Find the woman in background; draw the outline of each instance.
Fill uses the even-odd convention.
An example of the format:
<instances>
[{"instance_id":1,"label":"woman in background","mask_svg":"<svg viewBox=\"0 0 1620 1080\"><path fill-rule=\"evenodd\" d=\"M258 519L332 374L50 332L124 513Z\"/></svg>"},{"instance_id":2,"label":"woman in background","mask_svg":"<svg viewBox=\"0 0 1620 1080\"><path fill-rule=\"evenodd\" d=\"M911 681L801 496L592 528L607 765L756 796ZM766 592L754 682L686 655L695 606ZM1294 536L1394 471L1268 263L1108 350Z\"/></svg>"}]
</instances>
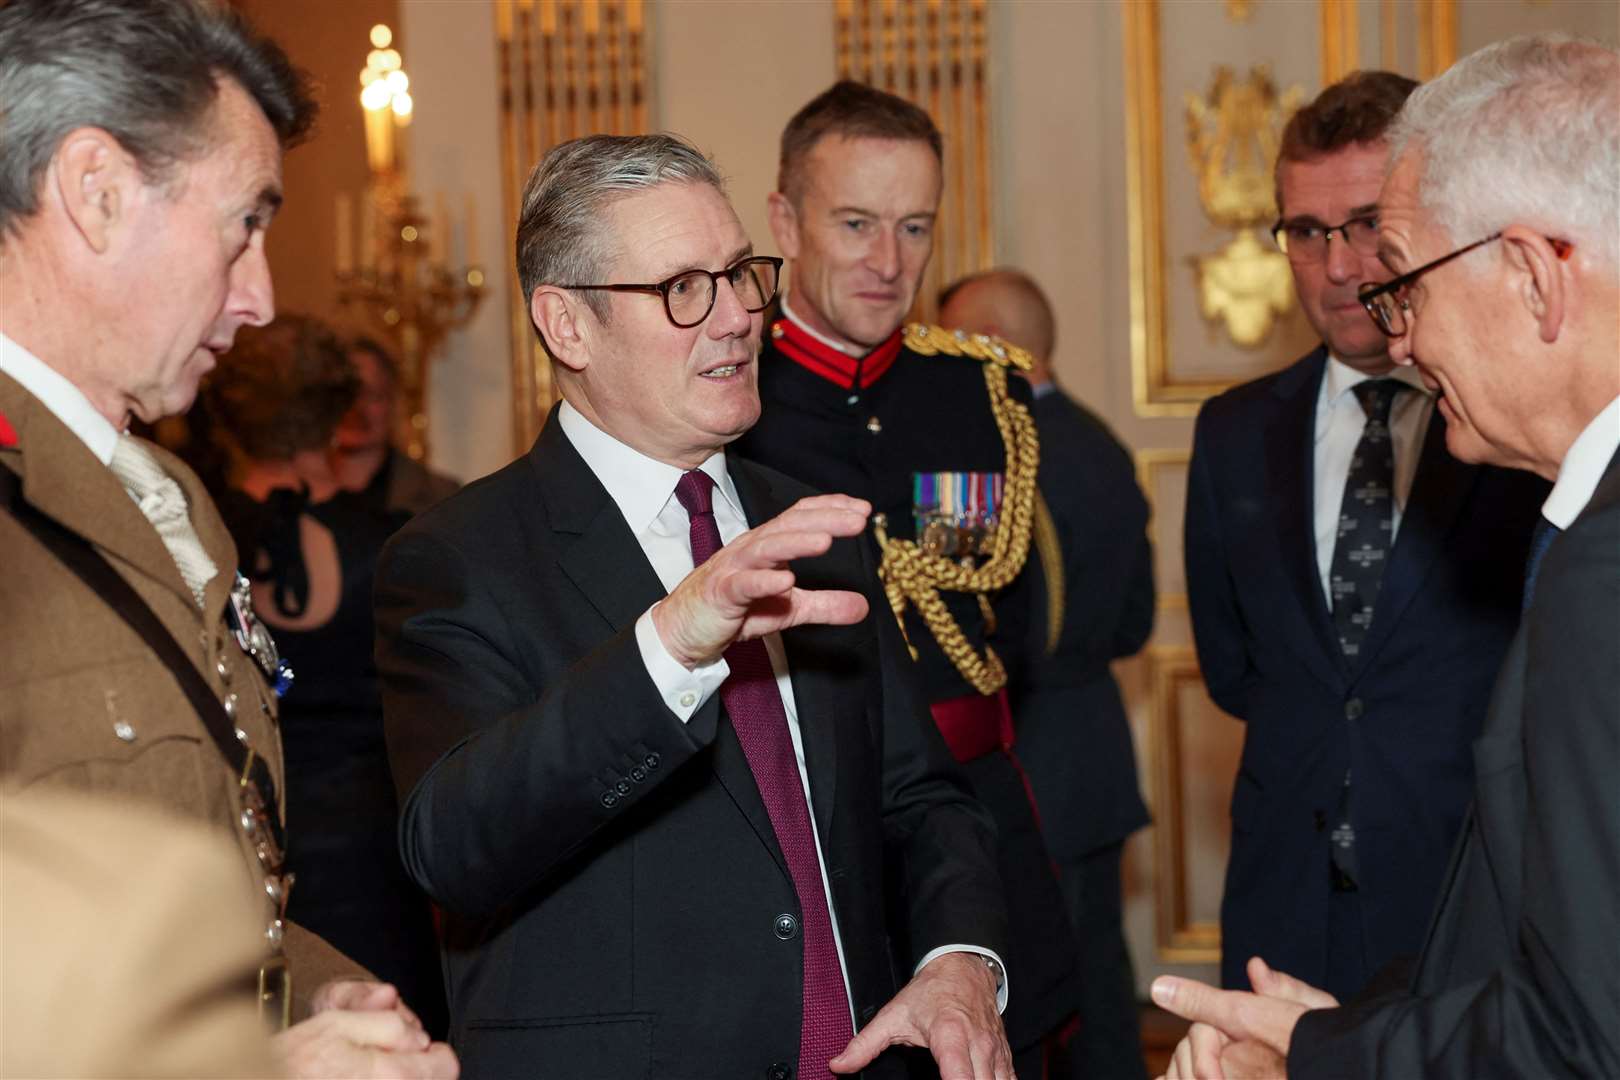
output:
<instances>
[{"instance_id":1,"label":"woman in background","mask_svg":"<svg viewBox=\"0 0 1620 1080\"><path fill-rule=\"evenodd\" d=\"M372 584L376 562L384 542L407 517L341 489L334 466L333 433L355 399L360 383L339 339L327 326L309 317L285 315L263 328L246 327L202 388L210 436L227 457L227 488L215 495L252 584L254 609L269 627L297 678L280 704L285 760L289 867L296 875L288 915L400 989L435 1038L446 1034L444 992L428 902L403 873L396 841L397 802L385 751L380 693L373 657Z\"/></svg>"}]
</instances>

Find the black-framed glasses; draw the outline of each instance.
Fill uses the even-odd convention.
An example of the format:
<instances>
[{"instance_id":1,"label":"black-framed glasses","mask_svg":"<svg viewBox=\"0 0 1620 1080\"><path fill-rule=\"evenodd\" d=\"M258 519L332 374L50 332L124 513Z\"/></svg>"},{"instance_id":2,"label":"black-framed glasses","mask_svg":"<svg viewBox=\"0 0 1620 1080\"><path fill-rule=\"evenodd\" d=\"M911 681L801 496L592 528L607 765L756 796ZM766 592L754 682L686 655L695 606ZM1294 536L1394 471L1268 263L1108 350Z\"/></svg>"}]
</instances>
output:
<instances>
[{"instance_id":1,"label":"black-framed glasses","mask_svg":"<svg viewBox=\"0 0 1620 1080\"><path fill-rule=\"evenodd\" d=\"M1385 335L1394 338L1403 337L1408 331L1408 316L1412 309L1407 293L1411 285L1425 274L1450 261L1502 237L1503 233L1499 231L1420 266L1385 283L1364 285L1358 292L1358 298L1374 322ZM1560 260L1568 259L1574 248L1573 242L1553 237L1544 237Z\"/></svg>"},{"instance_id":2,"label":"black-framed glasses","mask_svg":"<svg viewBox=\"0 0 1620 1080\"><path fill-rule=\"evenodd\" d=\"M557 286L569 289L656 293L661 295L670 321L679 328L690 328L701 324L711 312L718 294L718 282L722 277L728 282L746 311L753 313L766 309L775 297L784 260L779 257L751 256L740 260L719 271L696 269L683 271L660 282L651 284L598 284Z\"/></svg>"},{"instance_id":3,"label":"black-framed glasses","mask_svg":"<svg viewBox=\"0 0 1620 1080\"><path fill-rule=\"evenodd\" d=\"M1328 253L1330 241L1336 232L1344 244L1357 253L1364 256L1377 254L1378 218L1373 215L1360 215L1333 227L1310 221L1279 220L1270 231L1275 243L1292 261L1300 263L1315 263L1324 261Z\"/></svg>"}]
</instances>

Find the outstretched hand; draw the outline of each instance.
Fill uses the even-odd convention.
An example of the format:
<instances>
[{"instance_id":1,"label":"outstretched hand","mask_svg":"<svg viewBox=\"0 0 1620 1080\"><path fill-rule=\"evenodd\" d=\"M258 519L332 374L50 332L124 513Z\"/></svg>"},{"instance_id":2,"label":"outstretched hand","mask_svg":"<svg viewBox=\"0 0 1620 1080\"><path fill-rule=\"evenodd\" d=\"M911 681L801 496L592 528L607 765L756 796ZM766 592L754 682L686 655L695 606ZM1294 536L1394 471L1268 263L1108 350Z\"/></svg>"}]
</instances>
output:
<instances>
[{"instance_id":1,"label":"outstretched hand","mask_svg":"<svg viewBox=\"0 0 1620 1080\"><path fill-rule=\"evenodd\" d=\"M682 580L669 596L652 608L652 622L665 648L675 660L690 669L716 660L733 641L752 639L805 623L845 625L860 621L869 611L865 597L856 591L799 589L788 562L824 554L836 538L859 536L872 509L866 501L843 495L821 495L804 498L775 518L737 537Z\"/></svg>"},{"instance_id":2,"label":"outstretched hand","mask_svg":"<svg viewBox=\"0 0 1620 1080\"><path fill-rule=\"evenodd\" d=\"M1154 981L1151 996L1160 1007L1195 1023L1175 1052L1167 1076L1173 1080L1219 1080L1229 1078L1282 1075L1295 1025L1305 1011L1338 1006L1335 996L1278 971L1274 971L1258 957L1251 958L1246 968L1255 992L1223 991L1193 980L1164 975Z\"/></svg>"},{"instance_id":3,"label":"outstretched hand","mask_svg":"<svg viewBox=\"0 0 1620 1080\"><path fill-rule=\"evenodd\" d=\"M857 1073L891 1045L902 1045L929 1048L943 1080L1014 1080L1011 1054L997 1008L996 977L978 954L954 951L934 958L864 1027L829 1065L834 1074Z\"/></svg>"}]
</instances>

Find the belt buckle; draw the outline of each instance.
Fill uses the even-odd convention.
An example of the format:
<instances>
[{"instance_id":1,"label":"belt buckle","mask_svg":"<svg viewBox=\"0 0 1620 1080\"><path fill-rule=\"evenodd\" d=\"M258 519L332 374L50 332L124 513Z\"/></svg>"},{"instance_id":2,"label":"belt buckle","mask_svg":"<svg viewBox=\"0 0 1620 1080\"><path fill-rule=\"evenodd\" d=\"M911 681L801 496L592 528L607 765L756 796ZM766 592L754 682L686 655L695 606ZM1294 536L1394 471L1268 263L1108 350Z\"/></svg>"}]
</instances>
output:
<instances>
[{"instance_id":1,"label":"belt buckle","mask_svg":"<svg viewBox=\"0 0 1620 1080\"><path fill-rule=\"evenodd\" d=\"M284 1030L291 1024L292 986L292 976L284 956L277 955L266 959L261 965L258 972L257 1002L260 1018L272 1033Z\"/></svg>"}]
</instances>

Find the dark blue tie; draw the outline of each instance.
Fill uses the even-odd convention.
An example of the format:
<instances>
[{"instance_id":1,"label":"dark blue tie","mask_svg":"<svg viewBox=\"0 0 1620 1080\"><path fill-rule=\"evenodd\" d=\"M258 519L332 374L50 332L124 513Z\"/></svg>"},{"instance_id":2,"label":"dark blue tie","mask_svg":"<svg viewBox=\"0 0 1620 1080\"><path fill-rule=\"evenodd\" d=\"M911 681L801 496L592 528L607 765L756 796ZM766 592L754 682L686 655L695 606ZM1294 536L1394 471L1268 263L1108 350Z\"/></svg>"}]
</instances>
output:
<instances>
[{"instance_id":1,"label":"dark blue tie","mask_svg":"<svg viewBox=\"0 0 1620 1080\"><path fill-rule=\"evenodd\" d=\"M1385 565L1392 545L1393 515L1394 452L1388 422L1396 393L1407 385L1395 379L1371 379L1352 387L1366 417L1363 432L1354 452L1343 493L1336 541L1329 569L1333 620L1343 654L1354 662L1371 623Z\"/></svg>"},{"instance_id":2,"label":"dark blue tie","mask_svg":"<svg viewBox=\"0 0 1620 1080\"><path fill-rule=\"evenodd\" d=\"M1542 559L1561 530L1543 517L1538 516L1537 524L1532 534L1526 565L1522 605L1522 612L1527 612L1532 602L1537 578Z\"/></svg>"}]
</instances>

